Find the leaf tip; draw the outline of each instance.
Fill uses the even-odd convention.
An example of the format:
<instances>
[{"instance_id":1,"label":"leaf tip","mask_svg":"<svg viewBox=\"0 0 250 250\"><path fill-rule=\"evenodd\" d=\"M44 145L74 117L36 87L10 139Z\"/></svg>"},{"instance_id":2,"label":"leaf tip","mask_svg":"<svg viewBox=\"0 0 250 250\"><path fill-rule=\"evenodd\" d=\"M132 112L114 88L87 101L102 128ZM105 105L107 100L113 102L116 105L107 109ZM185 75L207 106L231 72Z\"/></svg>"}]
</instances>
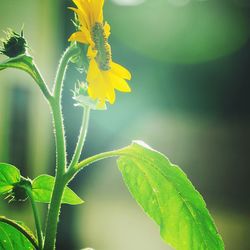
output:
<instances>
[{"instance_id":1,"label":"leaf tip","mask_svg":"<svg viewBox=\"0 0 250 250\"><path fill-rule=\"evenodd\" d=\"M141 140L134 140L133 139L132 144L135 144L143 147L148 149L153 150L150 146L143 141Z\"/></svg>"}]
</instances>

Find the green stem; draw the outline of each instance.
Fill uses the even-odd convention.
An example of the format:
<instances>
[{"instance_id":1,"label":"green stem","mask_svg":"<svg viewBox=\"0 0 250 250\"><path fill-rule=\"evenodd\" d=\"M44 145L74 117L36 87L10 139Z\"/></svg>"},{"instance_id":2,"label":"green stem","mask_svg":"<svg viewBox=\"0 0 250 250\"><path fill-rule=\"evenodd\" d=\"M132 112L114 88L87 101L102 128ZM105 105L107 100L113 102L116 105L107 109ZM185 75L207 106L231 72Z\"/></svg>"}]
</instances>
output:
<instances>
[{"instance_id":1,"label":"green stem","mask_svg":"<svg viewBox=\"0 0 250 250\"><path fill-rule=\"evenodd\" d=\"M33 212L36 228L37 236L38 240L38 244L39 250L42 250L43 248L43 236L41 224L38 210L32 194L31 190L27 189L26 190L30 199L31 204Z\"/></svg>"},{"instance_id":2,"label":"green stem","mask_svg":"<svg viewBox=\"0 0 250 250\"><path fill-rule=\"evenodd\" d=\"M39 70L35 64L34 62L31 66L32 66L33 72L37 75L38 83L36 80L36 82L38 85L40 89L48 101L49 101L53 98L52 97L50 90L49 90L47 85L44 80Z\"/></svg>"},{"instance_id":3,"label":"green stem","mask_svg":"<svg viewBox=\"0 0 250 250\"><path fill-rule=\"evenodd\" d=\"M120 156L124 154L123 149L118 149L120 150L116 150L102 153L92 156L88 158L87 158L76 165L70 169L69 170L65 175L67 182L68 182L81 170L87 166L91 164L100 160L112 157L115 157Z\"/></svg>"},{"instance_id":4,"label":"green stem","mask_svg":"<svg viewBox=\"0 0 250 250\"><path fill-rule=\"evenodd\" d=\"M63 122L63 118L61 109L61 105L53 102L51 106L53 119L54 126L54 130L56 145L56 178L60 178L65 172L66 166L67 165L66 158L66 148L65 135L65 131Z\"/></svg>"},{"instance_id":5,"label":"green stem","mask_svg":"<svg viewBox=\"0 0 250 250\"><path fill-rule=\"evenodd\" d=\"M45 237L44 246L43 250L51 250L55 249L56 237L58 223L59 219L61 204L63 194L66 184L63 180L57 179L56 180L52 196L52 199L49 208Z\"/></svg>"},{"instance_id":6,"label":"green stem","mask_svg":"<svg viewBox=\"0 0 250 250\"><path fill-rule=\"evenodd\" d=\"M35 64L32 57L30 55L26 54L21 54L23 55L18 56L15 58L11 58L0 64L0 70L2 69L9 68L13 68L20 69L24 71L30 75L34 80L48 101L49 100L52 98L52 95L48 87L41 74L39 70ZM15 63L15 62L19 62L20 59L21 65L19 63Z\"/></svg>"},{"instance_id":7,"label":"green stem","mask_svg":"<svg viewBox=\"0 0 250 250\"><path fill-rule=\"evenodd\" d=\"M66 185L66 183L64 179L64 175L66 168L67 163L66 158L66 151L65 134L63 120L61 101L61 97L63 84L68 63L72 57L77 53L77 47L73 45L68 48L63 54L59 64L55 80L53 95L53 99L49 101L51 108L53 117L54 125L54 129L56 145L56 149L57 161L56 168L55 185L53 191L48 213L46 225L44 246L44 250L51 250L55 249L56 236L57 230L57 224L58 224L62 198L64 189Z\"/></svg>"},{"instance_id":8,"label":"green stem","mask_svg":"<svg viewBox=\"0 0 250 250\"><path fill-rule=\"evenodd\" d=\"M83 116L81 128L77 144L76 149L70 164L68 169L70 169L75 166L78 162L83 148L86 137L87 132L88 128L90 112L90 108L89 107L85 107Z\"/></svg>"},{"instance_id":9,"label":"green stem","mask_svg":"<svg viewBox=\"0 0 250 250\"><path fill-rule=\"evenodd\" d=\"M67 68L68 63L71 58L78 52L78 48L77 46L73 44L67 48L61 58L56 75L54 88L53 95L54 96L56 100L60 101L61 99L62 88L65 75Z\"/></svg>"}]
</instances>

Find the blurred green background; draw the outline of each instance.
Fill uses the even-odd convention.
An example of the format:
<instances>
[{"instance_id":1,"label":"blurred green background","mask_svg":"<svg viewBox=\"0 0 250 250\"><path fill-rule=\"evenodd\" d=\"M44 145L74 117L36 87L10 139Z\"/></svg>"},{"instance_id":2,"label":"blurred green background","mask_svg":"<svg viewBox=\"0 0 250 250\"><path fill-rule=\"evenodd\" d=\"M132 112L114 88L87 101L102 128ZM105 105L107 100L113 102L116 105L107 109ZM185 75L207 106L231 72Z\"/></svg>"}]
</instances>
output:
<instances>
[{"instance_id":1,"label":"blurred green background","mask_svg":"<svg viewBox=\"0 0 250 250\"><path fill-rule=\"evenodd\" d=\"M133 90L131 94L117 94L117 102L105 112L97 111L91 114L90 127L83 157L103 151L117 148L127 145L134 139L141 139L156 149L164 153L184 170L205 199L225 242L227 250L250 250L250 194L249 190L250 110L249 96L250 42L250 3L246 0L107 0L105 6L105 18L111 25L111 34L110 42L112 46L113 60L129 68L134 76L130 84ZM114 160L106 160L86 169L71 183L71 187L86 201L84 205L76 207L63 206L59 228L58 249L80 249L84 247L92 247L97 250L155 250L171 249L162 242L157 226L145 215L126 190ZM37 175L46 172L53 174L55 158L51 119L49 109L32 80L22 72L6 70L0 73L0 161L14 164L20 168L23 175L33 178ZM67 39L73 31L72 19L74 14L66 8L74 4L69 0L0 0L0 31L10 27L18 32L24 24L24 32L29 44L30 50L48 83L53 81L55 69L61 54L68 44ZM69 67L63 95L63 107L67 132L68 156L70 160L78 134L81 116L80 108L74 108L71 91L79 75L73 67ZM10 204L0 201L0 213L19 220L24 220L33 228L33 221L28 203L20 204ZM40 205L41 212L45 212L45 206Z\"/></svg>"}]
</instances>

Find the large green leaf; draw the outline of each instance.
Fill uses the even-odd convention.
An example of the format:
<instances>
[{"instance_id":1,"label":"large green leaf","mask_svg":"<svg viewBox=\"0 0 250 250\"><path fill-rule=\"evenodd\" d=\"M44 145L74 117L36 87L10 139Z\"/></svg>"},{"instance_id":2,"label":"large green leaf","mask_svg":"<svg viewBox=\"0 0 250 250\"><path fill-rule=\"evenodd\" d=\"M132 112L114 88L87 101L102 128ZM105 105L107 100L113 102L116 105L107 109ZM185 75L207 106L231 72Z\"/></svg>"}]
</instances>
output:
<instances>
[{"instance_id":1,"label":"large green leaf","mask_svg":"<svg viewBox=\"0 0 250 250\"><path fill-rule=\"evenodd\" d=\"M49 203L50 203L53 189L55 181L55 178L51 176L47 175L41 175L39 176L33 180L32 185L32 189L33 197L36 202ZM83 200L78 196L68 187L66 187L63 194L62 203L73 205L83 204Z\"/></svg>"},{"instance_id":2,"label":"large green leaf","mask_svg":"<svg viewBox=\"0 0 250 250\"><path fill-rule=\"evenodd\" d=\"M13 184L18 183L20 180L20 172L15 166L5 163L0 163L0 195L9 191L13 188Z\"/></svg>"},{"instance_id":3,"label":"large green leaf","mask_svg":"<svg viewBox=\"0 0 250 250\"><path fill-rule=\"evenodd\" d=\"M144 210L160 227L161 235L164 240L177 250L219 250L224 249L223 241L218 233L212 218L201 195L197 191L182 170L178 166L171 164L169 160L162 154L152 149L148 146L141 142L134 142L132 145L124 149L121 156L118 160L119 169L122 173L125 183L135 199L141 205Z\"/></svg>"},{"instance_id":4,"label":"large green leaf","mask_svg":"<svg viewBox=\"0 0 250 250\"><path fill-rule=\"evenodd\" d=\"M28 228L21 225L21 224L15 221L8 219L4 217L0 216L0 249L3 250L9 250L26 249L28 250L37 249L37 242L34 236L31 232L31 231L26 229Z\"/></svg>"},{"instance_id":5,"label":"large green leaf","mask_svg":"<svg viewBox=\"0 0 250 250\"><path fill-rule=\"evenodd\" d=\"M0 63L0 70L2 70L8 68L14 68L22 70L28 73L36 82L40 82L41 81L39 73L37 71L34 66L33 62L33 58L25 54L22 54L22 55L3 61L5 62Z\"/></svg>"}]
</instances>

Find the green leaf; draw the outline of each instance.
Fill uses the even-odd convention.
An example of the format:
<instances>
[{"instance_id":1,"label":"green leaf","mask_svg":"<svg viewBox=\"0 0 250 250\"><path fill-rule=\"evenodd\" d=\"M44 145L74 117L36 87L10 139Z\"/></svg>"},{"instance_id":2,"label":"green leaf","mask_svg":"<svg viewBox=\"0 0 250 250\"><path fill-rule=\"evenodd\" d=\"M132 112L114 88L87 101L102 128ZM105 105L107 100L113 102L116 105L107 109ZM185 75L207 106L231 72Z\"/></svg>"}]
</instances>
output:
<instances>
[{"instance_id":1,"label":"green leaf","mask_svg":"<svg viewBox=\"0 0 250 250\"><path fill-rule=\"evenodd\" d=\"M159 225L162 238L173 247L177 250L219 250L224 249L223 241L218 233L212 218L202 197L194 187L182 170L178 166L171 164L169 160L162 154L152 149L142 142L134 142L130 147L123 149L122 155L118 160L119 169L122 173L125 183L135 199L142 207L147 214Z\"/></svg>"},{"instance_id":2,"label":"green leaf","mask_svg":"<svg viewBox=\"0 0 250 250\"><path fill-rule=\"evenodd\" d=\"M32 189L33 197L36 202L49 203L50 203L53 189L55 181L55 178L51 176L47 175L41 175L39 176L33 180L32 185ZM63 194L62 203L73 205L83 204L83 200L78 196L68 187L66 187Z\"/></svg>"},{"instance_id":3,"label":"green leaf","mask_svg":"<svg viewBox=\"0 0 250 250\"><path fill-rule=\"evenodd\" d=\"M20 181L21 175L20 177L20 172L15 166L5 163L0 163L0 194L3 194L9 191L13 188L13 184L17 183Z\"/></svg>"},{"instance_id":4,"label":"green leaf","mask_svg":"<svg viewBox=\"0 0 250 250\"><path fill-rule=\"evenodd\" d=\"M22 55L12 58L9 59L1 63L0 64L0 70L3 70L7 68L14 68L22 70L28 73L36 82L40 82L40 77L37 71L34 66L33 62L33 58L25 54L22 54Z\"/></svg>"},{"instance_id":5,"label":"green leaf","mask_svg":"<svg viewBox=\"0 0 250 250\"><path fill-rule=\"evenodd\" d=\"M28 228L28 231L26 225L25 227L20 223L13 220L8 219L4 217L0 216L0 249L3 250L8 250L25 249L30 250L34 249L38 249L37 242L36 238L34 236Z\"/></svg>"}]
</instances>

